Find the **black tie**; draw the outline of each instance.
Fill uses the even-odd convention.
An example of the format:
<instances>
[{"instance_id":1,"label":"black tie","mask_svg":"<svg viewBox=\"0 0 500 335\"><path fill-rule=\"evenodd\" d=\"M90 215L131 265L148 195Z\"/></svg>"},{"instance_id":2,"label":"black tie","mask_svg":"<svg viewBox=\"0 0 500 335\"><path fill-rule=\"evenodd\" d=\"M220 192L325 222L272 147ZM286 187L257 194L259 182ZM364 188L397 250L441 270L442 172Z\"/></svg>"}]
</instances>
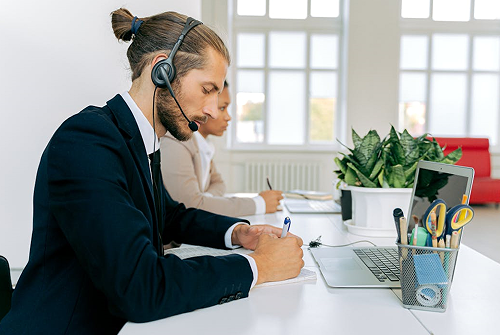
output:
<instances>
[{"instance_id":1,"label":"black tie","mask_svg":"<svg viewBox=\"0 0 500 335\"><path fill-rule=\"evenodd\" d=\"M163 247L161 235L163 224L162 201L161 185L162 181L160 168L161 160L160 154L160 150L158 150L153 153L149 155L151 166L151 172L153 184L154 200L156 216L156 224L153 225L153 233L155 239L157 244L157 248L159 255L163 255Z\"/></svg>"}]
</instances>

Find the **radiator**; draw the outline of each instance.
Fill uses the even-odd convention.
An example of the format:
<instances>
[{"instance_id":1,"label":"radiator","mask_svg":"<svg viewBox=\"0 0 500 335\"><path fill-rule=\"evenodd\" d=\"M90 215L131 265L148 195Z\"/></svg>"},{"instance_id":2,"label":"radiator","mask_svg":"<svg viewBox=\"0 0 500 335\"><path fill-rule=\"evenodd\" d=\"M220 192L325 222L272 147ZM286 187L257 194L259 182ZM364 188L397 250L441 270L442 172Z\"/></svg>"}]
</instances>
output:
<instances>
[{"instance_id":1,"label":"radiator","mask_svg":"<svg viewBox=\"0 0 500 335\"><path fill-rule=\"evenodd\" d=\"M285 191L293 189L315 190L319 190L319 185L321 166L319 162L303 162L281 161L263 161L259 162L245 162L245 192L259 192L268 189L266 179L268 176L273 189Z\"/></svg>"}]
</instances>

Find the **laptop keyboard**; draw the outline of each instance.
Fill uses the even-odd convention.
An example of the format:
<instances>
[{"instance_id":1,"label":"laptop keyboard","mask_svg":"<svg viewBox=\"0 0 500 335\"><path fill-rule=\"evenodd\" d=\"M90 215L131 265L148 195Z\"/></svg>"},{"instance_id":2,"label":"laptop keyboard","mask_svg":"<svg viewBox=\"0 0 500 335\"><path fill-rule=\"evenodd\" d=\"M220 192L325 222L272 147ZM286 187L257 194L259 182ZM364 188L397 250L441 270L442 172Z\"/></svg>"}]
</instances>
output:
<instances>
[{"instance_id":1,"label":"laptop keyboard","mask_svg":"<svg viewBox=\"0 0 500 335\"><path fill-rule=\"evenodd\" d=\"M353 248L353 250L357 255L377 278L381 282L385 282L386 280L395 281L399 281L400 276L399 263L399 256L396 248L382 248L378 247L376 248Z\"/></svg>"}]
</instances>

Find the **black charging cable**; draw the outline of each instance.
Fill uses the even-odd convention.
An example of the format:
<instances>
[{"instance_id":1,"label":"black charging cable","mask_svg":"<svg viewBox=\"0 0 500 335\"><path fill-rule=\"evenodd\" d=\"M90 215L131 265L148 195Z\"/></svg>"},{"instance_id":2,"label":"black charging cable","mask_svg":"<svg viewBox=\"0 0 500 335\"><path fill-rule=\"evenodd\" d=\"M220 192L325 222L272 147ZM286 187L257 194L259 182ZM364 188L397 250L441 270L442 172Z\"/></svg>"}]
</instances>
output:
<instances>
[{"instance_id":1,"label":"black charging cable","mask_svg":"<svg viewBox=\"0 0 500 335\"><path fill-rule=\"evenodd\" d=\"M316 248L320 246L331 247L343 247L352 245L363 242L371 244L372 246L376 246L373 242L366 240L362 240L346 244L340 245L333 245L323 244L321 241L321 236L322 238L321 234L319 237L314 240L310 241L309 244L304 244L304 246L308 246L310 248Z\"/></svg>"}]
</instances>

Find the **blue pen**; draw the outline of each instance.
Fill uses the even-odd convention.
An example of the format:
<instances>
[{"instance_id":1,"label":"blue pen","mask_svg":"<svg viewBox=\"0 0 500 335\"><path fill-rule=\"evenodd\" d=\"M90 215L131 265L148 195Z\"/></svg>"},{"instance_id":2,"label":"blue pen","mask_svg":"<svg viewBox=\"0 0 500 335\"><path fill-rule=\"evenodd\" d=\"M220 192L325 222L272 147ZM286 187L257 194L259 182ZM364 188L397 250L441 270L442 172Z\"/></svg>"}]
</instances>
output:
<instances>
[{"instance_id":1,"label":"blue pen","mask_svg":"<svg viewBox=\"0 0 500 335\"><path fill-rule=\"evenodd\" d=\"M286 217L284 220L283 227L281 235L281 238L285 237L287 234L289 230L291 225L291 221L289 217Z\"/></svg>"}]
</instances>

